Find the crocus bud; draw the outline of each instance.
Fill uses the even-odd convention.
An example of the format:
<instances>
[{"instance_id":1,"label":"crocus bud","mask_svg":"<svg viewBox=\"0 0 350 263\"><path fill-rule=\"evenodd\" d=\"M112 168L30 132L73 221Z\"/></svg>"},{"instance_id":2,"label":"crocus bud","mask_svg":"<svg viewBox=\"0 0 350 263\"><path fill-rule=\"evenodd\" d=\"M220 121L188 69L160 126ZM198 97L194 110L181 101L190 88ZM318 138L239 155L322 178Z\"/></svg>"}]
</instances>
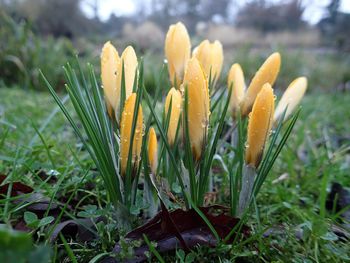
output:
<instances>
[{"instance_id":1,"label":"crocus bud","mask_svg":"<svg viewBox=\"0 0 350 263\"><path fill-rule=\"evenodd\" d=\"M148 158L152 173L154 176L156 173L156 172L158 164L158 152L157 137L155 131L153 127L151 127L149 131L148 150Z\"/></svg>"},{"instance_id":2,"label":"crocus bud","mask_svg":"<svg viewBox=\"0 0 350 263\"><path fill-rule=\"evenodd\" d=\"M175 88L171 88L166 98L165 105L165 116L168 118L167 116L170 110L171 110L169 120L169 123L167 135L169 145L173 145L175 138L178 126L180 116L182 108L182 97L180 91L176 90ZM171 103L171 109L170 108L170 101Z\"/></svg>"},{"instance_id":3,"label":"crocus bud","mask_svg":"<svg viewBox=\"0 0 350 263\"><path fill-rule=\"evenodd\" d=\"M240 108L242 102L244 98L244 93L246 88L243 71L240 65L236 63L231 66L228 76L227 85L228 89L232 88L232 90L229 108L230 106L230 111L232 114L233 118L235 118L237 112Z\"/></svg>"},{"instance_id":4,"label":"crocus bud","mask_svg":"<svg viewBox=\"0 0 350 263\"><path fill-rule=\"evenodd\" d=\"M277 122L282 116L286 108L287 108L284 118L285 121L292 113L300 102L304 95L307 88L307 78L305 77L300 77L296 79L288 86L288 87L284 93L277 106L276 109L274 116L274 121Z\"/></svg>"},{"instance_id":5,"label":"crocus bud","mask_svg":"<svg viewBox=\"0 0 350 263\"><path fill-rule=\"evenodd\" d=\"M201 154L206 142L206 140L209 122L210 108L210 102L208 88L208 83L204 72L197 58L193 57L189 61L187 65L184 77L184 86L187 90L188 100L187 99L188 119L188 125L190 141L194 157L197 161L201 156Z\"/></svg>"},{"instance_id":6,"label":"crocus bud","mask_svg":"<svg viewBox=\"0 0 350 263\"><path fill-rule=\"evenodd\" d=\"M113 45L109 41L104 44L101 54L101 74L102 84L108 110L111 112L111 108L116 111L116 107L119 103L120 97L120 88L118 91L118 81L117 74L120 63L120 58L117 51Z\"/></svg>"},{"instance_id":7,"label":"crocus bud","mask_svg":"<svg viewBox=\"0 0 350 263\"><path fill-rule=\"evenodd\" d=\"M134 83L137 70L138 63L136 54L133 48L134 47L128 46L123 52L121 56L121 60L119 72L121 73L118 76L120 80L119 82L121 88L122 74L122 69L124 63L125 88L125 91L126 99L130 96L133 90Z\"/></svg>"},{"instance_id":8,"label":"crocus bud","mask_svg":"<svg viewBox=\"0 0 350 263\"><path fill-rule=\"evenodd\" d=\"M132 126L134 113L136 100L136 93L132 93L129 97L125 102L124 109L122 114L120 130L120 152L121 174L125 176L128 160L130 143L132 134L131 130ZM141 150L143 131L143 117L142 108L140 104L138 111L133 141L131 158L132 157L131 163L133 168L137 168L139 163Z\"/></svg>"},{"instance_id":9,"label":"crocus bud","mask_svg":"<svg viewBox=\"0 0 350 263\"><path fill-rule=\"evenodd\" d=\"M257 95L265 83L269 83L272 87L279 73L281 62L281 58L280 54L276 52L269 56L263 64L256 73L249 86L245 95L244 100L242 106L242 115L244 116L248 115L251 110Z\"/></svg>"},{"instance_id":10,"label":"crocus bud","mask_svg":"<svg viewBox=\"0 0 350 263\"><path fill-rule=\"evenodd\" d=\"M170 26L166 36L165 43L165 55L167 59L168 63L168 68L170 80L175 87L179 88L181 83L182 83L184 71L185 66L190 57L191 49L191 45L190 38L187 31L186 27L180 22L177 23Z\"/></svg>"},{"instance_id":11,"label":"crocus bud","mask_svg":"<svg viewBox=\"0 0 350 263\"><path fill-rule=\"evenodd\" d=\"M222 44L218 41L216 40L215 42L211 43L210 44L209 40L204 40L194 49L193 54L199 61L201 64L208 78L211 76L211 81L216 82L220 75L223 63L224 56L223 55L223 49Z\"/></svg>"},{"instance_id":12,"label":"crocus bud","mask_svg":"<svg viewBox=\"0 0 350 263\"><path fill-rule=\"evenodd\" d=\"M247 147L245 155L245 160L247 164L255 168L257 168L261 162L265 145L266 142L271 130L272 123L274 111L274 97L273 90L270 84L266 83L258 94L254 103L252 111L249 116L248 130L247 135Z\"/></svg>"}]
</instances>

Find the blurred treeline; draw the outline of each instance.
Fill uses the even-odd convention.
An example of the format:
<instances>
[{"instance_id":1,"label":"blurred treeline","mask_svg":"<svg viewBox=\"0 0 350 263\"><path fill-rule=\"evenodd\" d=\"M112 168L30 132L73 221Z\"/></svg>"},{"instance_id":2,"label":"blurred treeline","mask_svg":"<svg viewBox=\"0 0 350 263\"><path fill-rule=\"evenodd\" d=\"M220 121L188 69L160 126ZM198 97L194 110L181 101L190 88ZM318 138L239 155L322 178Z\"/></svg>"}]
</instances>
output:
<instances>
[{"instance_id":1,"label":"blurred treeline","mask_svg":"<svg viewBox=\"0 0 350 263\"><path fill-rule=\"evenodd\" d=\"M350 15L339 11L340 0L331 0L325 11L325 15L318 24L312 26L303 20L303 14L307 6L303 0L286 0L280 1L252 0L243 5L237 5L243 1L228 0L134 0L138 8L132 16L117 16L113 13L105 22L99 18L100 0L0 0L0 80L7 86L15 84L25 88L43 89L44 85L40 82L39 67L56 88L60 88L64 82L62 67L66 62L74 62L74 54L78 54L84 62L93 62L97 67L100 48L105 41L111 39L119 48L131 43L139 54L146 56L145 64L152 65L152 70L148 70L146 81L151 86L156 79L157 71L161 66L163 44L166 31L170 24L180 20L185 23L193 39L194 44L205 38L212 40L218 39L224 44L226 64L237 61L246 66L245 70L249 79L266 54L273 49L281 51L287 62L281 75L289 76L308 75L315 86L331 87L343 85L349 81L349 56L344 54L350 50ZM292 79L282 79L281 86L285 85ZM84 8L92 11L90 16L85 15ZM333 79L327 79L327 71L331 72ZM306 64L302 59L307 60Z\"/></svg>"}]
</instances>

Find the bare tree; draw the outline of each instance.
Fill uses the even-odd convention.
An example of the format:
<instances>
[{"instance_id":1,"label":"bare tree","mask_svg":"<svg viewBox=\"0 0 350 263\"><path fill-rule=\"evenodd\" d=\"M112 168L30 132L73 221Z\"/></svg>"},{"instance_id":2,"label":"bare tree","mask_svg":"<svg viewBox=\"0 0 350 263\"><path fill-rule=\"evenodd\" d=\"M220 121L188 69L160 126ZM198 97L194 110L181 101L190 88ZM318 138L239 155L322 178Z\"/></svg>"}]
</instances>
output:
<instances>
[{"instance_id":1,"label":"bare tree","mask_svg":"<svg viewBox=\"0 0 350 263\"><path fill-rule=\"evenodd\" d=\"M94 16L95 19L98 19L99 17L99 13L100 1L98 0L84 0L83 3L90 7L92 9Z\"/></svg>"},{"instance_id":2,"label":"bare tree","mask_svg":"<svg viewBox=\"0 0 350 263\"><path fill-rule=\"evenodd\" d=\"M302 19L302 15L305 9L303 5L301 0L291 0L285 3L282 2L273 4L268 2L264 0L257 0L247 3L239 12L236 21L239 26L247 27L251 27L263 31L289 30L295 30L305 25L305 23Z\"/></svg>"}]
</instances>

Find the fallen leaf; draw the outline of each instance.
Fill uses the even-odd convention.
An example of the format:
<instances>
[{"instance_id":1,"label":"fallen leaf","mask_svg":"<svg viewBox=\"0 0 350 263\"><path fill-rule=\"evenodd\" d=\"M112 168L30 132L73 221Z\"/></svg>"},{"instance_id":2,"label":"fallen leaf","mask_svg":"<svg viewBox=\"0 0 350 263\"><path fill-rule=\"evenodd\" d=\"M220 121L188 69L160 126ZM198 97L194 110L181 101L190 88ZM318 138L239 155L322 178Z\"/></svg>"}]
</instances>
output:
<instances>
[{"instance_id":1,"label":"fallen leaf","mask_svg":"<svg viewBox=\"0 0 350 263\"><path fill-rule=\"evenodd\" d=\"M199 245L204 245L212 247L216 246L218 241L206 224L196 211L192 209L186 211L179 209L170 212L164 207L161 212L145 224L128 233L126 236L127 241L143 240L143 233L149 240L157 243L156 248L158 252L168 252L180 247L186 251L188 251ZM215 205L208 207L200 207L201 212L204 214L213 226L222 241L239 222L239 219L228 215L229 208L221 206ZM134 262L142 262L148 258L144 255L149 249L146 243L142 243L142 245L134 250L134 259L124 261L129 263ZM243 224L240 233L246 236L249 236L249 228ZM120 253L121 247L118 243L113 250L114 253ZM108 257L105 262L114 262ZM232 238L229 242L233 242Z\"/></svg>"},{"instance_id":2,"label":"fallen leaf","mask_svg":"<svg viewBox=\"0 0 350 263\"><path fill-rule=\"evenodd\" d=\"M11 197L17 196L23 194L25 194L33 192L33 189L30 187L20 182L13 182L12 184ZM0 197L1 199L3 194L6 197L8 191L9 183L7 183L3 185L1 185L3 183L7 176L0 173Z\"/></svg>"},{"instance_id":3,"label":"fallen leaf","mask_svg":"<svg viewBox=\"0 0 350 263\"><path fill-rule=\"evenodd\" d=\"M93 219L89 218L88 218L72 220L68 220L60 223L55 227L49 239L51 243L55 241L60 233L61 233L66 236L75 237L76 235L78 239L84 242L89 241L93 239L98 236L96 230L95 226L98 222L105 221L105 217L101 217Z\"/></svg>"}]
</instances>

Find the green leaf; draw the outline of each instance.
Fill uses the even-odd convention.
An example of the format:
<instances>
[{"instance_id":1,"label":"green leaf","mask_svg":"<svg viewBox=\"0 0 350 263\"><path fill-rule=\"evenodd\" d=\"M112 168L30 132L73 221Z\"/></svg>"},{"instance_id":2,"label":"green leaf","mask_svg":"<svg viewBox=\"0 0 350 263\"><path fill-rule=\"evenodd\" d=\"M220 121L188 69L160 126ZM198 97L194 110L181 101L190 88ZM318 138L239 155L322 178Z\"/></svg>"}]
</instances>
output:
<instances>
[{"instance_id":1,"label":"green leaf","mask_svg":"<svg viewBox=\"0 0 350 263\"><path fill-rule=\"evenodd\" d=\"M29 227L34 228L38 227L39 221L37 215L35 213L28 211L27 210L24 214L24 220Z\"/></svg>"},{"instance_id":2,"label":"green leaf","mask_svg":"<svg viewBox=\"0 0 350 263\"><path fill-rule=\"evenodd\" d=\"M46 217L45 217L41 219L38 225L38 227L41 227L49 224L54 221L54 217L50 216Z\"/></svg>"}]
</instances>

